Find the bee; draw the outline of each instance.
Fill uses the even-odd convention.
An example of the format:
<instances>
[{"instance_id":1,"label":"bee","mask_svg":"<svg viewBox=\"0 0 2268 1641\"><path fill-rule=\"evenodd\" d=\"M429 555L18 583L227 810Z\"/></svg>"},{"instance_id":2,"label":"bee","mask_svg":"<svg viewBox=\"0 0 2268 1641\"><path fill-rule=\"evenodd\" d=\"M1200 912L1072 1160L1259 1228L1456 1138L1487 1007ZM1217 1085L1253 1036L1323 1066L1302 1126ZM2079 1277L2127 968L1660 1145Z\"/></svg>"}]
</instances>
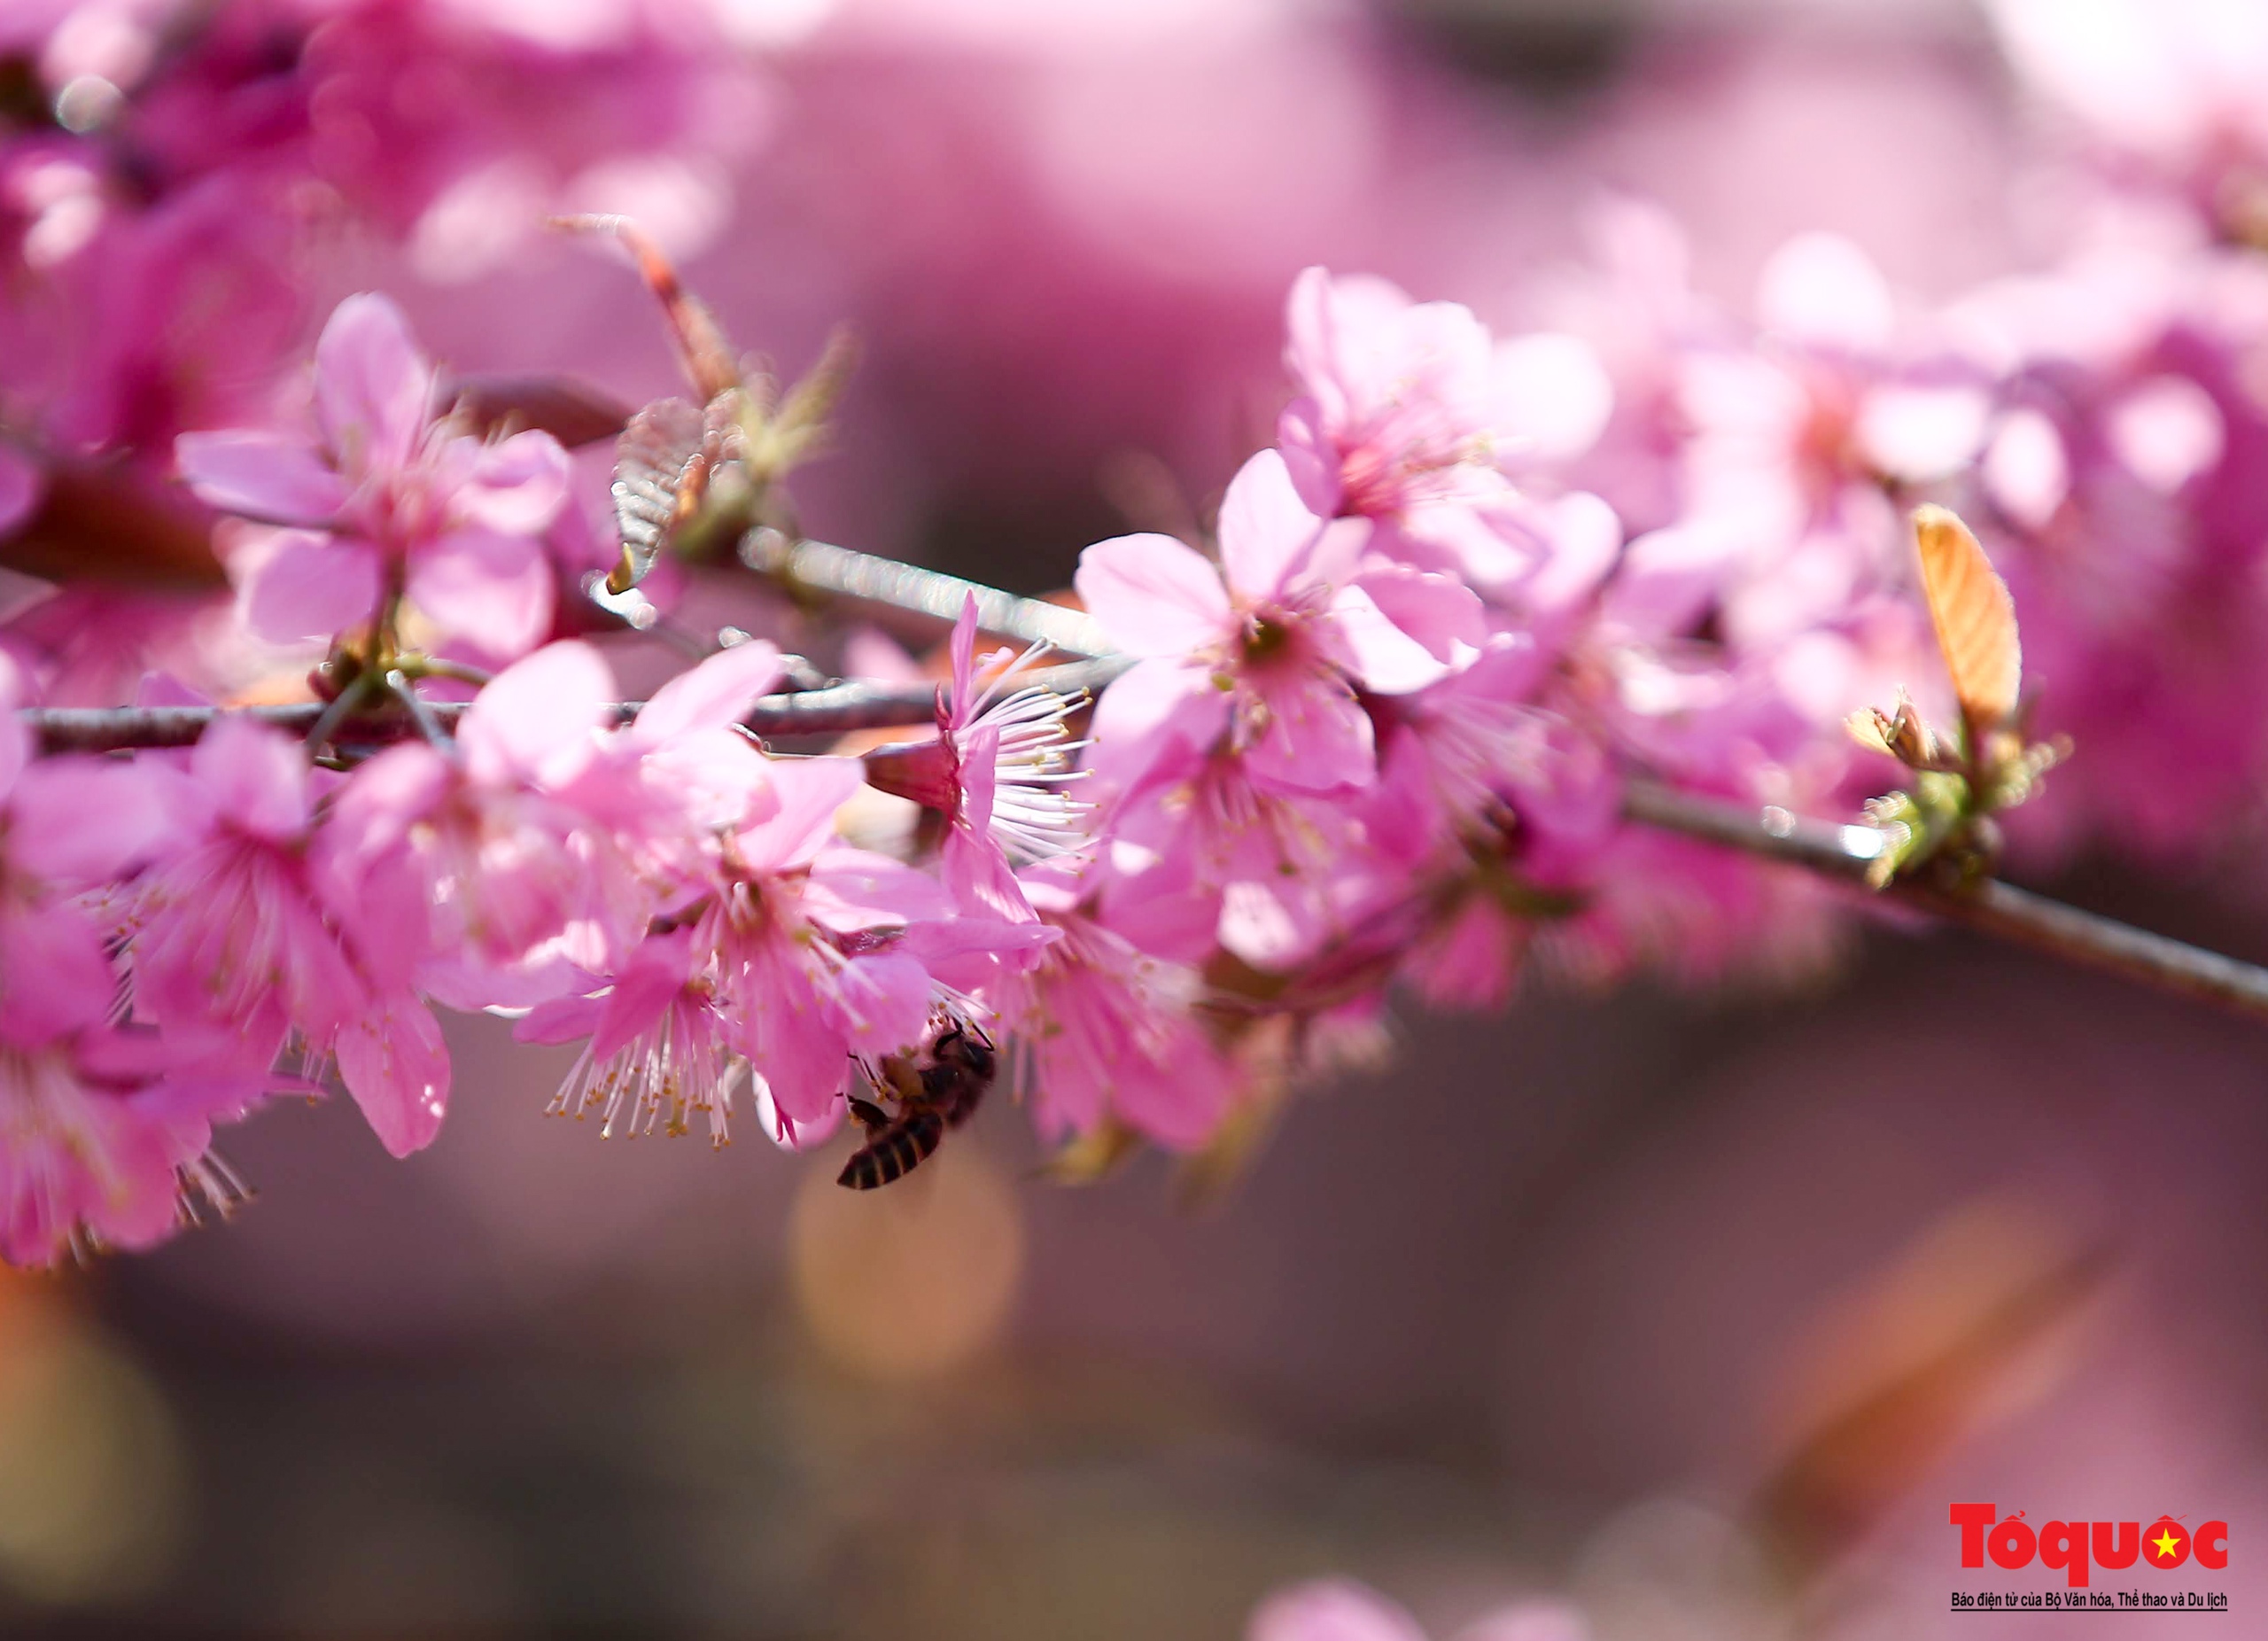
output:
<instances>
[{"instance_id":1,"label":"bee","mask_svg":"<svg viewBox=\"0 0 2268 1641\"><path fill-rule=\"evenodd\" d=\"M934 1039L921 1065L896 1055L884 1062L885 1076L897 1098L896 1116L871 1101L853 1096L850 1112L867 1135L866 1142L849 1159L838 1178L838 1185L854 1190L875 1189L909 1173L936 1149L946 1129L959 1126L973 1115L998 1073L998 1054L993 1043L975 1025L954 1022Z\"/></svg>"}]
</instances>

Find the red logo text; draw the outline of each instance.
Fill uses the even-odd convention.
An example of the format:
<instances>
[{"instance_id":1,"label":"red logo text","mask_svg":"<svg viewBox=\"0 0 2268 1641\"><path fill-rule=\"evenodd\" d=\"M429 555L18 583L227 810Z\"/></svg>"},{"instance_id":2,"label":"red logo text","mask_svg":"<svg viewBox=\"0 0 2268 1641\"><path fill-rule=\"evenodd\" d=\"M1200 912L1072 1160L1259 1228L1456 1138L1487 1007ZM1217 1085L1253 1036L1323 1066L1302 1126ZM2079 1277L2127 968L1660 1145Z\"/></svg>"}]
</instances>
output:
<instances>
[{"instance_id":1,"label":"red logo text","mask_svg":"<svg viewBox=\"0 0 2268 1641\"><path fill-rule=\"evenodd\" d=\"M2179 1567L2194 1559L2198 1567L2214 1571L2227 1567L2227 1521L2210 1520L2191 1530L2171 1516L2162 1516L2146 1528L2139 1522L2046 1520L2034 1528L2020 1510L2002 1518L1992 1502L1952 1504L1950 1523L1961 1530L1961 1567L1982 1568L1987 1554L1999 1567L2016 1571L2037 1560L2047 1568L2064 1572L2069 1587L2087 1586L2092 1565L2116 1571L2143 1564L2163 1570Z\"/></svg>"}]
</instances>

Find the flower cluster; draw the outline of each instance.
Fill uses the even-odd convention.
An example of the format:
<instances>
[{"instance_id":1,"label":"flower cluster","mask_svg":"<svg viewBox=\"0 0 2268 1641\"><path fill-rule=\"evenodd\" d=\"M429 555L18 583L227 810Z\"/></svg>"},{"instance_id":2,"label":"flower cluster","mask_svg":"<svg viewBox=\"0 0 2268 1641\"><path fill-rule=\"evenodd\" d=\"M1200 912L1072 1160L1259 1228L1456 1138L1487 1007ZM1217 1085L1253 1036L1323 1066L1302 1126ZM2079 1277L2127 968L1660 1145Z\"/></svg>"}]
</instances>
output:
<instances>
[{"instance_id":1,"label":"flower cluster","mask_svg":"<svg viewBox=\"0 0 2268 1641\"><path fill-rule=\"evenodd\" d=\"M1382 282L1311 269L1291 294L1287 359L1299 392L1282 416L1279 447L1254 456L1230 486L1218 514L1216 564L1192 545L1160 536L1125 536L1086 549L1076 585L1113 642L1141 660L1099 703L1091 760L1103 834L1079 884L1096 918L1138 945L1300 1017L1368 1018L1399 976L1436 1004L1501 1001L1532 943L1581 973L1609 975L1648 956L1704 962L1699 942L1801 937L1806 921L1770 877L1622 826L1619 787L1629 769L1759 802L1812 802L1829 795L1847 759L1815 757L1819 726L1789 703L1765 657L1704 636L1703 610L1728 587L1730 567L1669 530L1625 544L1621 520L1603 499L1558 482L1550 466L1580 457L1602 432L1610 389L1592 355L1566 336L1496 340L1461 306L1414 302Z\"/></svg>"},{"instance_id":2,"label":"flower cluster","mask_svg":"<svg viewBox=\"0 0 2268 1641\"><path fill-rule=\"evenodd\" d=\"M2268 414L2252 386L2268 339L2268 266L2255 251L2211 240L2203 225L2146 248L2124 217L2109 242L2083 244L2047 272L1993 281L1932 306L1902 302L1856 245L1823 234L1792 240L1767 264L1749 319L1713 312L1688 292L1656 297L1658 309L1679 315L1618 350L1616 416L1596 448L1563 471L1596 486L1638 533L1622 560L1679 564L1692 594L1678 621L1720 649L1731 669L1765 678L1780 710L1823 734L1802 757L1815 789L1830 789L1849 767L1830 726L1852 701L1936 682L1912 587L1909 509L1926 502L1952 506L1975 526L2013 590L2024 623L2032 728L2078 736L2087 751L2059 780L2056 799L2015 818L2016 843L2047 859L2093 839L2149 856L2194 855L2227 836L2268 773L2268 739L2243 705L2268 685L2259 664L2268 494L2254 454L2268 436ZM1609 261L1601 288L1625 288L1638 276Z\"/></svg>"},{"instance_id":3,"label":"flower cluster","mask_svg":"<svg viewBox=\"0 0 2268 1641\"><path fill-rule=\"evenodd\" d=\"M339 261L391 247L425 281L447 284L499 265L540 231L547 213L641 206L690 237L722 213L716 164L759 138L770 87L748 34L764 29L763 8L602 3L572 8L289 0L237 5L74 3L19 8L0 27L0 254L10 272L0 302L0 570L81 582L21 614L25 589L0 572L0 639L51 700L115 701L148 665L176 665L214 683L241 685L252 669L200 616L220 576L204 515L170 485L177 433L267 422L322 293L338 289ZM550 584L519 548L496 549L473 587L495 661L523 652L551 628L530 614ZM402 463L403 452L333 450L361 504L372 501L362 463Z\"/></svg>"},{"instance_id":4,"label":"flower cluster","mask_svg":"<svg viewBox=\"0 0 2268 1641\"><path fill-rule=\"evenodd\" d=\"M327 643L304 741L250 713L218 712L194 747L38 757L24 708L72 699L69 677L0 657L0 1252L21 1264L95 1243L140 1247L237 1191L209 1137L277 1092L342 1085L396 1155L432 1140L451 1093L439 1008L509 1014L526 1040L584 1044L552 1107L621 1133L729 1132L735 1102L783 1147L819 1145L848 1118L906 1167L1001 1069L1070 1172L1102 1166L1136 1139L1184 1151L1247 1144L1287 1080L1368 1046L1396 985L1438 1007L1495 1005L1532 966L1599 981L1650 962L1688 976L1806 960L1837 927L1837 900L1814 883L1630 820L1636 789L1839 814L1901 780L1884 753L1912 724L1955 722L2008 744L1953 754L1919 731L1899 756L1938 792L1992 768L2026 792L2059 732L2082 743L2051 798L2013 817L2014 846L2194 849L2218 836L2268 775L2268 729L2242 705L2268 688L2267 261L2183 184L2170 195L2190 231L2078 249L2057 268L1915 307L1845 240L1806 235L1771 259L1751 316L1717 313L1674 280L1660 223L1622 224L1580 323L1501 338L1467 308L1312 268L1287 300L1289 401L1201 533L1125 534L1084 549L1076 594L1123 667L1089 704L1023 657L980 656L971 599L918 736L789 757L748 728L759 700L809 682L772 644L734 634L637 705L622 702L605 642L557 637L575 586L555 571L551 537L584 512L565 450L452 389L386 298L351 296L322 331L306 395L186 406L139 366L136 433L73 433L87 448L167 447L184 490L221 517L238 639ZM0 165L96 163L130 126L144 151L191 156L215 119L250 119L259 71L226 22L161 62L88 66L61 29L41 50L76 70L55 132L16 138ZM399 198L350 164L391 107L365 83L420 9L345 7L298 45L291 87L326 63L323 94L274 110L274 144L337 143L339 186L381 217L483 175L484 139L402 144ZM2024 704L2008 630L2005 695L1983 715L1939 660L1907 520L1931 502L1973 518L2023 619ZM746 416L640 469L656 553L750 454ZM0 450L0 503L27 517L59 478L60 403L26 391ZM70 221L45 194L19 254L40 268ZM1920 701L1857 744L1845 718L1905 687ZM920 814L879 846L875 793ZM144 704L195 700L189 682L151 676ZM1999 834L1932 797L1977 851ZM178 299L144 292L171 339ZM595 62L620 43L543 48Z\"/></svg>"},{"instance_id":5,"label":"flower cluster","mask_svg":"<svg viewBox=\"0 0 2268 1641\"><path fill-rule=\"evenodd\" d=\"M521 611L532 540L564 494L558 447L540 432L481 439L435 403L432 373L389 303L359 296L339 307L315 352L316 439L250 432L183 436L182 471L203 498L276 527L242 592L253 626L334 637L335 729L385 698L437 733L349 759L321 726L308 746L247 716L221 714L191 750L114 759L32 757L19 671L0 671L0 1152L8 1260L37 1263L73 1246L155 1240L198 1196L231 1199L208 1132L281 1087L315 1088L334 1075L397 1156L430 1144L447 1109L450 1064L432 1006L510 1011L531 1038L591 1038L556 1108L602 1106L610 1132L704 1120L720 1142L741 1083L774 1138L807 1144L839 1122L855 1068L915 1049L947 1023L992 1017L981 997L1014 976L1036 1014L1066 984L1034 967L1058 936L1028 901L1014 869L1073 842L1060 696L977 676L973 611L961 624L935 739L854 757L771 758L738 725L783 674L775 647L754 640L721 650L663 687L625 723L607 660L582 642L548 643L487 681L446 737L411 681L426 664L400 642L407 607L446 630L490 637ZM935 871L841 844L835 816L870 776L940 809L944 839ZM1121 1007L1124 1025L1161 1054L1172 1047L1139 1003Z\"/></svg>"}]
</instances>

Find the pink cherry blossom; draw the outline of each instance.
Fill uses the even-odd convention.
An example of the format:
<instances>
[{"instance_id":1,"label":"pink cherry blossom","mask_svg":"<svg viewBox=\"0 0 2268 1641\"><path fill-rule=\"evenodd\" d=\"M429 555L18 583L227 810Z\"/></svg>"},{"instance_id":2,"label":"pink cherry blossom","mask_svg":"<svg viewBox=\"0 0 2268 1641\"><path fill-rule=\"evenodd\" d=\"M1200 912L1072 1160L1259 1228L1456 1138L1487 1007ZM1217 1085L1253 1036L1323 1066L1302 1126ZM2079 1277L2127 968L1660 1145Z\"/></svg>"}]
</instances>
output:
<instances>
[{"instance_id":1,"label":"pink cherry blossom","mask_svg":"<svg viewBox=\"0 0 2268 1641\"><path fill-rule=\"evenodd\" d=\"M1319 267L1300 274L1288 298L1286 365L1303 392L1283 413L1278 437L1301 499L1318 515L1394 516L1430 499L1487 499L1508 488L1497 469L1503 425L1500 381L1491 338L1469 309L1449 302L1417 303L1384 279L1332 276Z\"/></svg>"},{"instance_id":2,"label":"pink cherry blossom","mask_svg":"<svg viewBox=\"0 0 2268 1641\"><path fill-rule=\"evenodd\" d=\"M0 1028L0 1261L18 1266L50 1264L66 1254L106 1248L144 1248L164 1240L195 1215L200 1198L226 1211L244 1194L231 1174L209 1151L213 1124L239 1119L264 1092L264 1078L239 1066L194 1072L174 1065L154 1033L89 1026L42 1042L24 1043Z\"/></svg>"},{"instance_id":3,"label":"pink cherry blossom","mask_svg":"<svg viewBox=\"0 0 2268 1641\"><path fill-rule=\"evenodd\" d=\"M1034 867L1024 875L1027 891L1061 938L1040 950L1029 968L1013 971L987 992L1022 1058L1022 1078L1036 1093L1035 1119L1044 1137L1058 1140L1113 1119L1169 1147L1194 1147L1212 1133L1241 1085L1235 1066L1213 1044L1192 1010L1204 989L1197 972L1149 955L1081 909L1077 876L1060 865Z\"/></svg>"},{"instance_id":4,"label":"pink cherry blossom","mask_svg":"<svg viewBox=\"0 0 2268 1641\"><path fill-rule=\"evenodd\" d=\"M868 783L938 811L947 820L939 867L947 887L972 910L1014 922L1030 922L1035 915L1015 878L1012 857L1029 862L1076 850L1087 841L1085 806L1064 789L1084 778L1071 757L1085 744L1072 741L1063 721L1076 702L1043 688L1011 686L1046 652L1037 645L995 669L981 688L975 682L976 607L973 594L966 598L951 641L952 673L950 692L940 691L935 738L876 749L864 757Z\"/></svg>"},{"instance_id":5,"label":"pink cherry blossom","mask_svg":"<svg viewBox=\"0 0 2268 1641\"><path fill-rule=\"evenodd\" d=\"M194 1192L226 1206L237 1194L225 1167L206 1156L212 1123L238 1118L266 1088L261 1069L208 1061L197 1068L147 1029L115 1027L121 981L97 924L66 897L132 869L160 847L167 831L159 793L145 770L81 758L30 761L29 735L18 714L21 685L12 664L0 655L0 1260L16 1265L47 1264L70 1249L146 1247L172 1233Z\"/></svg>"},{"instance_id":6,"label":"pink cherry blossom","mask_svg":"<svg viewBox=\"0 0 2268 1641\"><path fill-rule=\"evenodd\" d=\"M920 1037L929 1015L934 983L919 960L893 948L892 936L915 917L946 914L941 889L895 861L830 843L834 814L864 781L856 759L816 758L776 763L770 771L780 807L773 818L736 832L726 845L725 882L696 926L696 944L712 952L718 986L735 1049L750 1061L781 1116L793 1123L814 1123L831 1113L844 1092L852 1056L875 1057L909 1046Z\"/></svg>"},{"instance_id":7,"label":"pink cherry blossom","mask_svg":"<svg viewBox=\"0 0 2268 1641\"><path fill-rule=\"evenodd\" d=\"M778 681L782 665L775 646L757 640L726 649L664 684L629 725L599 743L594 758L576 758L579 773L563 788L563 798L606 829L661 898L672 906L708 891L725 837L776 814L779 805L768 761L739 724L751 706Z\"/></svg>"},{"instance_id":8,"label":"pink cherry blossom","mask_svg":"<svg viewBox=\"0 0 2268 1641\"><path fill-rule=\"evenodd\" d=\"M419 742L396 745L357 770L336 797L315 844L315 873L334 918L354 929L354 945L369 971L408 982L458 1007L523 1006L563 991L581 972L606 970L641 935L656 900L613 837L565 796L591 766L615 692L610 673L593 649L572 642L551 645L515 665L485 686L461 721L455 758Z\"/></svg>"},{"instance_id":9,"label":"pink cherry blossom","mask_svg":"<svg viewBox=\"0 0 2268 1641\"><path fill-rule=\"evenodd\" d=\"M492 444L435 412L438 373L418 349L400 311L383 295L351 296L335 310L316 346L314 387L316 436L256 432L184 434L177 444L182 474L208 505L284 529L244 575L237 591L249 627L259 636L280 642L332 635L377 618L386 600L400 592L439 628L500 657L524 653L548 626L555 587L540 538L566 499L567 458L550 435L531 430Z\"/></svg>"},{"instance_id":10,"label":"pink cherry blossom","mask_svg":"<svg viewBox=\"0 0 2268 1641\"><path fill-rule=\"evenodd\" d=\"M195 1057L230 1056L260 1069L292 1042L313 1067L334 1061L343 1081L387 1149L403 1156L431 1142L445 1113L449 1086L448 1058L431 1013L399 977L372 975L357 960L346 931L330 919L310 876L309 842L315 818L310 772L299 747L281 735L240 718L223 718L199 740L179 791L179 842L137 885L132 960L135 1011ZM360 906L356 918L383 928L407 914L401 906Z\"/></svg>"},{"instance_id":11,"label":"pink cherry blossom","mask_svg":"<svg viewBox=\"0 0 2268 1641\"><path fill-rule=\"evenodd\" d=\"M730 1054L747 1062L785 1139L837 1114L854 1057L874 1058L911 1046L924 1033L936 988L927 968L901 946L914 919L948 919L952 908L941 885L900 863L830 842L835 813L863 782L856 758L767 760L768 813L721 836L709 883L672 919L686 937L644 941L599 1008L555 1006L530 1024L548 1038L595 1030L588 1077L571 1080L560 1108L575 1110L610 1090L638 1090L646 1069L670 1070L679 1089L707 1089L712 1120L722 1123ZM659 1093L625 1093L649 1117ZM703 1072L687 1070L698 1054Z\"/></svg>"},{"instance_id":12,"label":"pink cherry blossom","mask_svg":"<svg viewBox=\"0 0 2268 1641\"><path fill-rule=\"evenodd\" d=\"M1271 451L1252 457L1230 486L1219 518L1222 568L1217 571L1188 546L1163 535L1132 535L1102 542L1084 550L1076 581L1082 598L1115 642L1145 660L1107 693L1097 728L1101 768L1113 776L1159 733L1204 747L1221 735L1256 782L1275 790L1317 793L1365 788L1376 778L1374 735L1355 687L1398 694L1443 676L1483 630L1478 598L1452 580L1388 566L1364 572L1351 562L1352 535L1307 510L1281 456ZM1123 708L1135 701L1150 723L1129 722Z\"/></svg>"},{"instance_id":13,"label":"pink cherry blossom","mask_svg":"<svg viewBox=\"0 0 2268 1641\"><path fill-rule=\"evenodd\" d=\"M29 734L18 713L23 688L14 664L0 653L0 1038L33 1046L97 1024L111 1015L118 985L98 929L73 898L136 867L159 848L167 833L163 793L146 769L79 758L32 759Z\"/></svg>"},{"instance_id":14,"label":"pink cherry blossom","mask_svg":"<svg viewBox=\"0 0 2268 1641\"><path fill-rule=\"evenodd\" d=\"M1281 791L1254 781L1243 759L1183 746L1161 756L1108 814L1108 841L1099 859L1099 919L1149 953L1188 963L1200 963L1216 945L1256 968L1281 971L1310 956L1386 891L1380 874L1397 883L1407 878L1407 866L1372 849L1360 816L1340 796Z\"/></svg>"},{"instance_id":15,"label":"pink cherry blossom","mask_svg":"<svg viewBox=\"0 0 2268 1641\"><path fill-rule=\"evenodd\" d=\"M730 1101L749 1065L731 1049L711 973L695 968L693 930L681 928L650 936L625 960L602 993L563 999L538 1007L515 1030L523 1040L551 1042L589 1038L548 1109L581 1119L594 1105L602 1108L603 1136L651 1134L659 1123L671 1136L688 1132L694 1116L705 1119L712 1147L729 1144Z\"/></svg>"}]
</instances>

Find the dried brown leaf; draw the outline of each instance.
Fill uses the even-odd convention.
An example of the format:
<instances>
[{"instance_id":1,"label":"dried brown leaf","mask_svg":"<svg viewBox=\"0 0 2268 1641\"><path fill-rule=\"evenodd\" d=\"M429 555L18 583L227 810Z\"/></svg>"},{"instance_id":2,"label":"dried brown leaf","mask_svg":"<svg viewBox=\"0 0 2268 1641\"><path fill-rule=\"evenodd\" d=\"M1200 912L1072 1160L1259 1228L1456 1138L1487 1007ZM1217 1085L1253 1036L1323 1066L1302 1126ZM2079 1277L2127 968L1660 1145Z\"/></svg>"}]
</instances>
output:
<instances>
[{"instance_id":1,"label":"dried brown leaf","mask_svg":"<svg viewBox=\"0 0 2268 1641\"><path fill-rule=\"evenodd\" d=\"M649 403L633 416L617 442L612 494L622 546L622 560L608 580L608 590L619 595L638 584L651 571L690 494L695 494L705 471L706 426L703 411L683 399L669 398Z\"/></svg>"},{"instance_id":2,"label":"dried brown leaf","mask_svg":"<svg viewBox=\"0 0 2268 1641\"><path fill-rule=\"evenodd\" d=\"M1975 747L1981 735L2008 719L2016 705L2021 682L2021 651L2017 624L2010 594L1976 538L1956 515L1939 506L1923 505L1914 515L1926 595L1938 643Z\"/></svg>"}]
</instances>

